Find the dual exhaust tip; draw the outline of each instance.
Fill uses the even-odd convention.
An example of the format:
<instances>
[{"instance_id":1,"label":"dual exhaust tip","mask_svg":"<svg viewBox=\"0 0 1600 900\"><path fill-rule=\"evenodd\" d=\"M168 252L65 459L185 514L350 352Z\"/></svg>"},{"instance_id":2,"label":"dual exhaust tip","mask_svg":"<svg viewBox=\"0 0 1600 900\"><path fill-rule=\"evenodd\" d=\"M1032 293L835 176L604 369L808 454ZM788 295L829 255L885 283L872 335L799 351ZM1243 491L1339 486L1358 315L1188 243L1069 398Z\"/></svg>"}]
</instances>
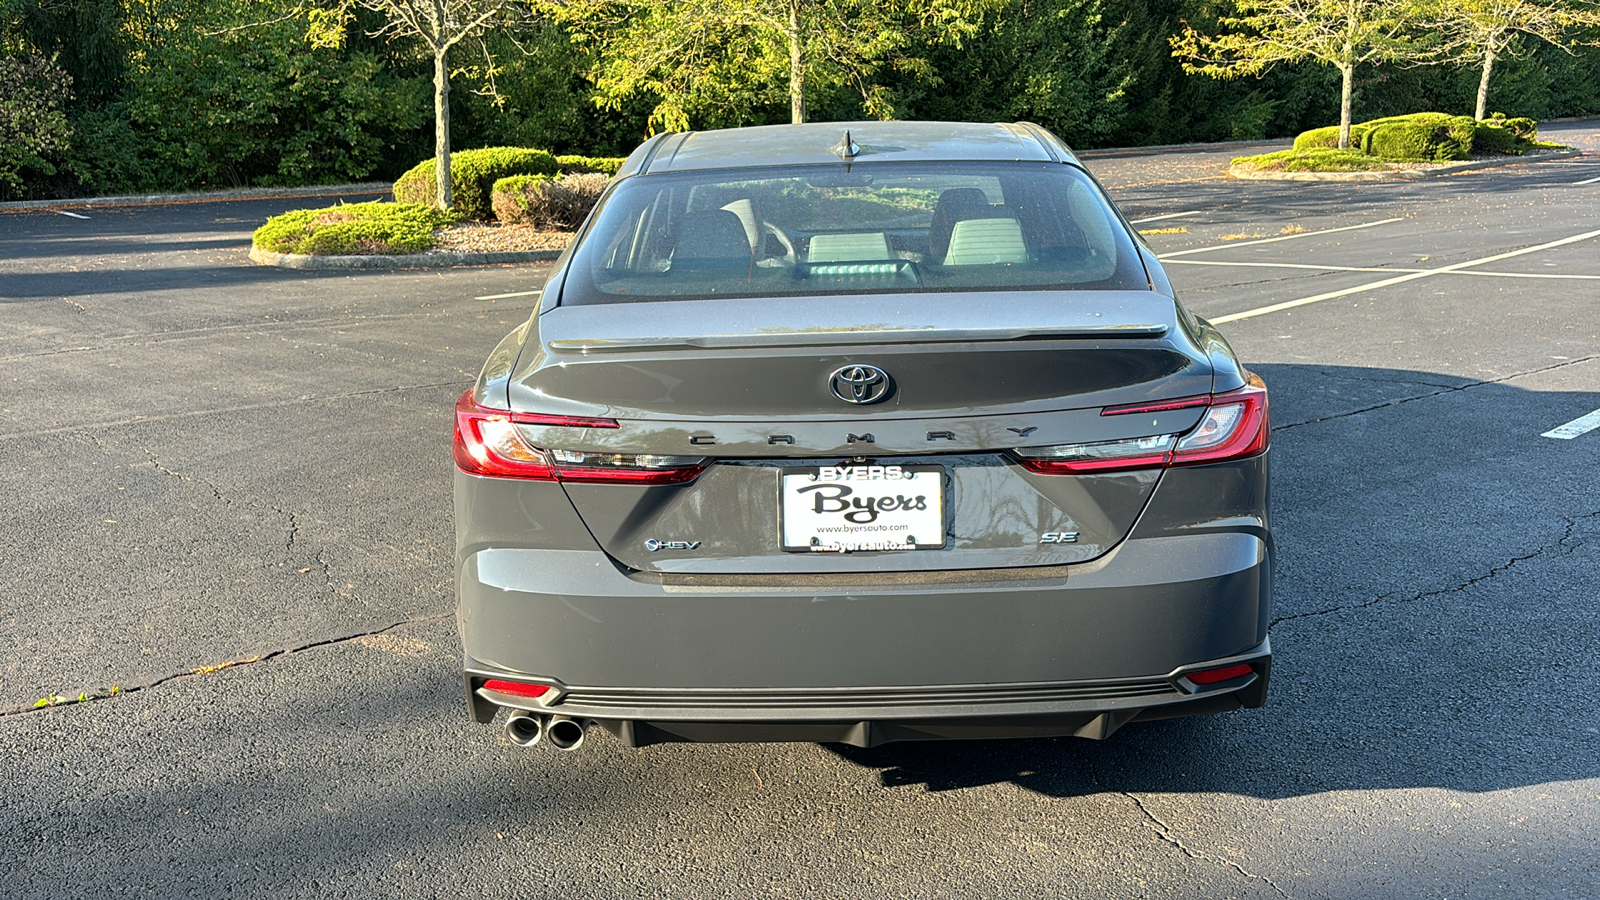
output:
<instances>
[{"instance_id":1,"label":"dual exhaust tip","mask_svg":"<svg viewBox=\"0 0 1600 900\"><path fill-rule=\"evenodd\" d=\"M566 716L542 716L519 710L513 712L507 720L506 729L511 740L519 746L532 747L547 739L552 746L563 751L575 750L582 745L585 732L584 723Z\"/></svg>"}]
</instances>

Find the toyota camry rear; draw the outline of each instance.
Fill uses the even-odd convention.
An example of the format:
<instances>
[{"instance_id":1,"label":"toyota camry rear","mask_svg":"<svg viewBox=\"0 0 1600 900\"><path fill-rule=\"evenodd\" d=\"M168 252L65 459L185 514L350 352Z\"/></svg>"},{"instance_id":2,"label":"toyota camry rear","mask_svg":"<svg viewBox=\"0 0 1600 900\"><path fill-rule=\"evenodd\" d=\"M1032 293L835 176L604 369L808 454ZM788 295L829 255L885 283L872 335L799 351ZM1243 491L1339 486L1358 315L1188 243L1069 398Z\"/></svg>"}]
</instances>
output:
<instances>
[{"instance_id":1,"label":"toyota camry rear","mask_svg":"<svg viewBox=\"0 0 1600 900\"><path fill-rule=\"evenodd\" d=\"M500 343L455 409L457 579L468 701L479 722L504 714L513 740L575 748L595 723L633 747L668 741L834 741L866 746L897 740L1072 735L1102 739L1129 722L1262 705L1271 659L1267 392L1213 328L1180 306L1158 262L1063 143L1037 126L859 122L660 135L635 152L548 280L529 319Z\"/></svg>"}]
</instances>

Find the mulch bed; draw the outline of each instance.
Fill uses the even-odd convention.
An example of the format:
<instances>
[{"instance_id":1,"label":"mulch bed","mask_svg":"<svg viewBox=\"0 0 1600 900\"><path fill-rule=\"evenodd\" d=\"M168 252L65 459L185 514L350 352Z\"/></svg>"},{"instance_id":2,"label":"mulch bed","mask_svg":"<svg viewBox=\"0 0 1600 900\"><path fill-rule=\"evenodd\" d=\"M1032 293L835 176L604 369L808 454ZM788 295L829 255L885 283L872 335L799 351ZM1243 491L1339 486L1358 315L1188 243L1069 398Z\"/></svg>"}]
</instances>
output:
<instances>
[{"instance_id":1,"label":"mulch bed","mask_svg":"<svg viewBox=\"0 0 1600 900\"><path fill-rule=\"evenodd\" d=\"M544 230L530 225L490 225L474 222L467 222L434 231L435 252L517 252L543 250L563 250L574 236L573 232Z\"/></svg>"}]
</instances>

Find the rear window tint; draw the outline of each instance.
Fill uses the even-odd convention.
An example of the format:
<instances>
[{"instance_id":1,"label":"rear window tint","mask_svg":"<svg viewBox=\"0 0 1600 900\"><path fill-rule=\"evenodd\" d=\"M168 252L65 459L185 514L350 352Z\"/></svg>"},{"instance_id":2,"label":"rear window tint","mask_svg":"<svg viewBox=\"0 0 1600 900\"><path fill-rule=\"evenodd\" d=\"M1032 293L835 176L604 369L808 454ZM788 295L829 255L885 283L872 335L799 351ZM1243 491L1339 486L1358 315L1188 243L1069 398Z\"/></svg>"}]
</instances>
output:
<instances>
[{"instance_id":1,"label":"rear window tint","mask_svg":"<svg viewBox=\"0 0 1600 900\"><path fill-rule=\"evenodd\" d=\"M1073 166L1044 163L876 164L866 167L823 166L690 172L627 178L608 196L575 252L559 302L570 305L673 299L926 292L1074 289L1147 289L1146 277L1130 238L1093 183Z\"/></svg>"}]
</instances>

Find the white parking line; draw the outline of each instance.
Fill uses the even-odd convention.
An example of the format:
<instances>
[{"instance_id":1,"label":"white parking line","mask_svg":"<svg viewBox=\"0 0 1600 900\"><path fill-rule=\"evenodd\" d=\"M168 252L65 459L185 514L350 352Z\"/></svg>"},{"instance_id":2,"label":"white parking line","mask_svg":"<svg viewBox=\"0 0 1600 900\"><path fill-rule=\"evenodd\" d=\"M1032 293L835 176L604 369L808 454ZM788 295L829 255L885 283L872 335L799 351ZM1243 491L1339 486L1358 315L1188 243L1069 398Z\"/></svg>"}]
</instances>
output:
<instances>
[{"instance_id":1,"label":"white parking line","mask_svg":"<svg viewBox=\"0 0 1600 900\"><path fill-rule=\"evenodd\" d=\"M1130 220L1130 224L1140 224L1167 219L1185 217L1199 214L1201 211L1186 211L1182 212L1153 216Z\"/></svg>"},{"instance_id":2,"label":"white parking line","mask_svg":"<svg viewBox=\"0 0 1600 900\"><path fill-rule=\"evenodd\" d=\"M1592 184L1600 182L1600 177L1597 177L1573 183L1576 186L1580 186Z\"/></svg>"},{"instance_id":3,"label":"white parking line","mask_svg":"<svg viewBox=\"0 0 1600 900\"><path fill-rule=\"evenodd\" d=\"M1434 273L1438 270L1391 267L1362 267L1284 263L1183 260L1170 260L1169 265L1211 266L1216 267L1246 267L1305 270L1328 272L1362 272L1404 274L1409 273ZM1482 272L1474 271L1454 271L1438 273L1459 276L1521 278L1567 280L1600 280L1600 275L1537 273Z\"/></svg>"},{"instance_id":4,"label":"white parking line","mask_svg":"<svg viewBox=\"0 0 1600 900\"><path fill-rule=\"evenodd\" d=\"M481 301L495 300L537 295L542 293L542 288L537 290L490 295L474 297L473 299Z\"/></svg>"},{"instance_id":5,"label":"white parking line","mask_svg":"<svg viewBox=\"0 0 1600 900\"><path fill-rule=\"evenodd\" d=\"M1223 244L1177 251L1172 253L1159 255L1159 258L1164 260L1203 252L1263 244L1373 227L1401 221L1403 217L1395 217L1379 221L1350 226L1291 234L1256 240L1240 241Z\"/></svg>"},{"instance_id":6,"label":"white parking line","mask_svg":"<svg viewBox=\"0 0 1600 900\"><path fill-rule=\"evenodd\" d=\"M1600 408L1587 414L1541 434L1541 437L1566 440L1573 439L1600 427Z\"/></svg>"},{"instance_id":7,"label":"white parking line","mask_svg":"<svg viewBox=\"0 0 1600 900\"><path fill-rule=\"evenodd\" d=\"M1462 269L1575 243L1600 236L1600 229L1542 244L1438 268L1413 272L1366 284L1289 301L1211 319L1213 323L1218 325L1324 301L1436 275L1455 272Z\"/></svg>"},{"instance_id":8,"label":"white parking line","mask_svg":"<svg viewBox=\"0 0 1600 900\"><path fill-rule=\"evenodd\" d=\"M90 217L72 212L61 210L54 210L57 214L83 220L89 219Z\"/></svg>"},{"instance_id":9,"label":"white parking line","mask_svg":"<svg viewBox=\"0 0 1600 900\"><path fill-rule=\"evenodd\" d=\"M1423 271L1418 269L1399 269L1383 267L1357 267L1324 265L1260 262L1240 262L1189 260L1170 260L1171 265L1190 265L1197 266L1278 268L1311 270L1333 272L1376 272L1389 273Z\"/></svg>"}]
</instances>

